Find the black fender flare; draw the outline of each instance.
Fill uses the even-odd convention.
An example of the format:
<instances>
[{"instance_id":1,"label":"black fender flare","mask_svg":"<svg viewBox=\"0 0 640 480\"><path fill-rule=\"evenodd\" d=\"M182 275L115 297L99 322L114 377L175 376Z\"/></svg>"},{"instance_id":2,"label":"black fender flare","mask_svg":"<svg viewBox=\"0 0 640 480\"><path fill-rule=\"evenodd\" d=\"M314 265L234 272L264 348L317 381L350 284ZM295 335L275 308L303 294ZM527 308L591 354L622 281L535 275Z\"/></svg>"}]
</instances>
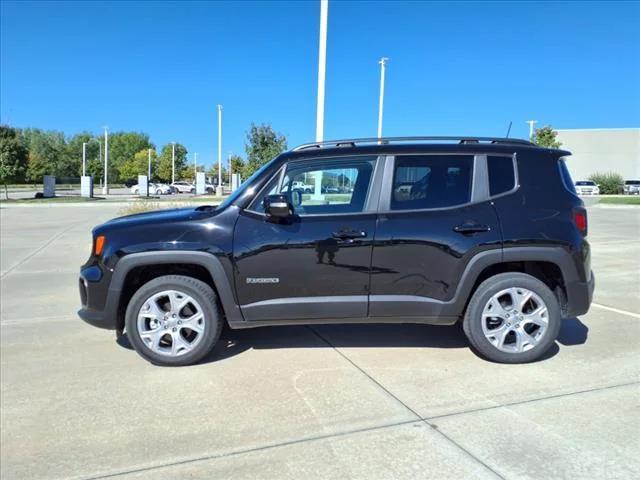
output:
<instances>
[{"instance_id":1,"label":"black fender flare","mask_svg":"<svg viewBox=\"0 0 640 480\"><path fill-rule=\"evenodd\" d=\"M568 285L579 281L579 274L571 255L566 248L559 246L522 246L520 247L509 247L484 251L477 254L470 260L461 277L459 285L452 299L446 303L452 306L458 315L462 314L476 281L485 269L493 265L510 262L531 261L547 262L557 265L563 277L564 284Z\"/></svg>"},{"instance_id":2,"label":"black fender flare","mask_svg":"<svg viewBox=\"0 0 640 480\"><path fill-rule=\"evenodd\" d=\"M234 291L231 284L219 259L211 253L191 251L153 251L128 254L120 259L114 267L107 297L107 305L119 305L121 295L127 275L133 269L140 266L164 264L192 264L201 266L207 269L212 278L228 322L244 321L241 311L235 300Z\"/></svg>"}]
</instances>

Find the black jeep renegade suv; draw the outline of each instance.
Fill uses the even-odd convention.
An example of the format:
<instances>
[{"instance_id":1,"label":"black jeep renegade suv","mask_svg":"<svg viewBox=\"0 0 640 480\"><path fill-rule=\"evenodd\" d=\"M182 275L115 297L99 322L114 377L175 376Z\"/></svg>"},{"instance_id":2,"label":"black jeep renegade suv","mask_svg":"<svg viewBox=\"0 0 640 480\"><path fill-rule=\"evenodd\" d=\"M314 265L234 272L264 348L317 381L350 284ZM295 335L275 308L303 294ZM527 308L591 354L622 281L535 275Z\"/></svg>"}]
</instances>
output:
<instances>
[{"instance_id":1,"label":"black jeep renegade suv","mask_svg":"<svg viewBox=\"0 0 640 480\"><path fill-rule=\"evenodd\" d=\"M471 345L484 357L498 362L517 363L539 359L556 340L562 319L587 313L595 282L591 271L586 212L575 191L562 157L569 152L540 148L522 139L422 137L412 138L346 140L305 145L282 154L261 168L218 207L204 206L138 214L115 219L93 229L93 252L80 273L81 318L93 325L126 333L140 355L158 365L187 365L202 359L216 344L225 321L231 328L330 323L401 323L454 324L460 320Z\"/></svg>"}]
</instances>

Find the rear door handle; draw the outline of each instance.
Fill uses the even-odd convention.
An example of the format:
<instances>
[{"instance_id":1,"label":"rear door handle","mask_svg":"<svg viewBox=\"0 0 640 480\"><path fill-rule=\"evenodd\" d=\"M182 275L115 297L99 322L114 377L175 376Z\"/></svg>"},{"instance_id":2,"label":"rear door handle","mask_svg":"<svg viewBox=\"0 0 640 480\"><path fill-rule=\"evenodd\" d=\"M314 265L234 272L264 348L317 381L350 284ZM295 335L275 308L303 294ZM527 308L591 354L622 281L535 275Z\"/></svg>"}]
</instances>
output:
<instances>
[{"instance_id":1,"label":"rear door handle","mask_svg":"<svg viewBox=\"0 0 640 480\"><path fill-rule=\"evenodd\" d=\"M342 230L344 231L333 232L332 235L334 238L341 239L354 239L363 238L367 236L367 232L363 231L349 230Z\"/></svg>"},{"instance_id":2,"label":"rear door handle","mask_svg":"<svg viewBox=\"0 0 640 480\"><path fill-rule=\"evenodd\" d=\"M473 223L465 223L454 227L454 231L458 233L464 234L468 234L486 232L492 230L488 225L484 225Z\"/></svg>"}]
</instances>

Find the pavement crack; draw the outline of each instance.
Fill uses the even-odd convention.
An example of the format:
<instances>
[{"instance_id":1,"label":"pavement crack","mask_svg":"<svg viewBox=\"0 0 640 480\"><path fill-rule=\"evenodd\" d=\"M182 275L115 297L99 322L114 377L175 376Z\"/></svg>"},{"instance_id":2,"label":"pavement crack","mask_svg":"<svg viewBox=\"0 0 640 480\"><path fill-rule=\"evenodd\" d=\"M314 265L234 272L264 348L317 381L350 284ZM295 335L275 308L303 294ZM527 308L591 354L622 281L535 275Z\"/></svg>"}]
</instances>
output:
<instances>
[{"instance_id":1,"label":"pavement crack","mask_svg":"<svg viewBox=\"0 0 640 480\"><path fill-rule=\"evenodd\" d=\"M77 222L56 234L30 254L17 263L0 275L0 279L5 277L11 272L32 258L52 243L70 230L74 228L84 222Z\"/></svg>"},{"instance_id":2,"label":"pavement crack","mask_svg":"<svg viewBox=\"0 0 640 480\"><path fill-rule=\"evenodd\" d=\"M392 398L399 403L416 417L415 421L418 421L428 426L431 430L439 435L457 448L467 456L476 462L498 478L505 480L505 477L492 468L461 445L444 433L435 425L429 422L429 419L422 417L413 409L374 378L339 349L312 327L306 327L313 332L318 337L375 384Z\"/></svg>"}]
</instances>

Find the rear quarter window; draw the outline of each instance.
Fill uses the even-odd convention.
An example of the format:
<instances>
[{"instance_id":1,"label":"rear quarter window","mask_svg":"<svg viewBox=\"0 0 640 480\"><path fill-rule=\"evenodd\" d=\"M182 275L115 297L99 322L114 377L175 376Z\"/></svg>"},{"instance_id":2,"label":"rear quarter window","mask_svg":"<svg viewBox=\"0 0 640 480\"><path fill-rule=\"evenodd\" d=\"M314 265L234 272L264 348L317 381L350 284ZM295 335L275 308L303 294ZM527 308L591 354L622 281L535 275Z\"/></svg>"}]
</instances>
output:
<instances>
[{"instance_id":1,"label":"rear quarter window","mask_svg":"<svg viewBox=\"0 0 640 480\"><path fill-rule=\"evenodd\" d=\"M513 157L499 156L487 156L487 162L489 177L489 184L490 196L494 196L513 190L515 187L515 174Z\"/></svg>"}]
</instances>

